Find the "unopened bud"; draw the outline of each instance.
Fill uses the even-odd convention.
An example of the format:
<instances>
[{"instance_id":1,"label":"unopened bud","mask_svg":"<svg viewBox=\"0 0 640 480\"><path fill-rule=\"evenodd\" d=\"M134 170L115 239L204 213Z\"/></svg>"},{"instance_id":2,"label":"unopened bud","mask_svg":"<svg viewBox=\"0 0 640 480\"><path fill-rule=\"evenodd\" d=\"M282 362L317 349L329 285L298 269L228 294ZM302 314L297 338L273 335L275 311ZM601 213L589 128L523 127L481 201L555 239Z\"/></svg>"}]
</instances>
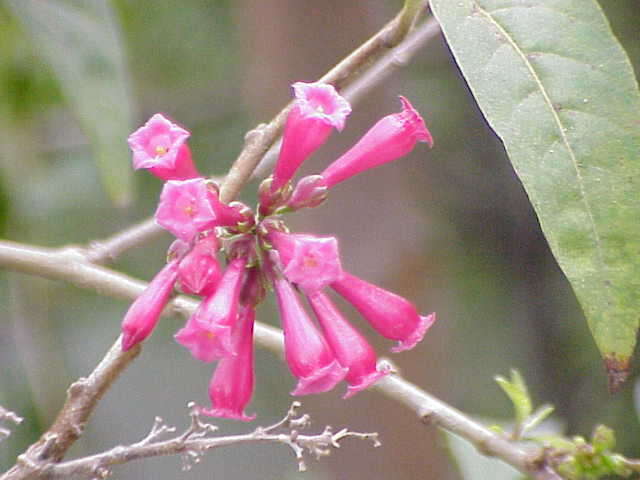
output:
<instances>
[{"instance_id":1,"label":"unopened bud","mask_svg":"<svg viewBox=\"0 0 640 480\"><path fill-rule=\"evenodd\" d=\"M312 175L303 178L299 181L285 207L293 211L305 208L311 208L316 207L323 203L327 197L328 189L324 183L323 177L319 175Z\"/></svg>"}]
</instances>

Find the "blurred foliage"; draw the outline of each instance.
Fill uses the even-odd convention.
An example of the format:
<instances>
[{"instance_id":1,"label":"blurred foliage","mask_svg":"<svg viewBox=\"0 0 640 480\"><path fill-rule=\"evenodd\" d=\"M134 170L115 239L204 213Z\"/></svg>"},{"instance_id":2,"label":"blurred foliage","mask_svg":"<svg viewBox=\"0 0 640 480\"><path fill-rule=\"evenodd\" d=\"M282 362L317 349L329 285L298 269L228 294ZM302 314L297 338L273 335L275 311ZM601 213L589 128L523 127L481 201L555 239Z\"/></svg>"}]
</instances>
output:
<instances>
[{"instance_id":1,"label":"blurred foliage","mask_svg":"<svg viewBox=\"0 0 640 480\"><path fill-rule=\"evenodd\" d=\"M550 400L570 432L587 436L595 423L604 423L616 430L618 450L632 457L640 451L640 429L633 413L631 389L609 397L600 359L571 289L551 256L525 194L505 156L503 148L484 121L443 43L436 40L402 73L394 78L392 92L406 95L422 107L437 142L427 162L414 163L407 186L429 233L423 252L429 271L420 274L429 279L416 302L438 312L440 322L418 350L397 360L403 366L442 371L442 382L430 385L420 375L408 377L464 411L500 419L511 415L508 400L500 398L491 377L512 365L524 372L532 397ZM1 224L5 238L47 245L82 243L105 237L154 211L161 182L141 172L135 175L135 202L125 211L115 210L102 190L92 151L48 66L42 61L32 40L0 0L0 193ZM153 113L162 111L192 131L192 150L200 171L223 174L240 149L253 112L243 98L248 48L240 49L245 2L186 0L179 5L149 0L117 0L113 3L132 81L134 124L140 124ZM57 282L40 282L37 288L15 275L1 274L0 299L4 313L0 320L0 403L27 418L0 447L0 471L52 420L45 412L61 404L69 379L87 374L115 338L126 304ZM144 354L129 368L99 406L85 436L69 454L90 453L145 436L156 414L179 426L185 424L187 401L206 402L206 385L212 366L197 364L171 340L180 320L163 322L145 347ZM418 464L426 453L402 440L408 434L423 435L423 426L390 408L384 416L369 418L367 425L349 424L354 429L385 431L384 422L392 424L381 449L350 455L350 446L311 468L315 478L346 478L344 472L333 471L341 457L352 462L352 478L382 478L375 466L392 464L395 444ZM299 477L289 452L270 445L212 451L188 478L222 477L274 479ZM256 397L250 408L266 424L279 417L288 403L293 381L280 360L261 350L257 351ZM637 36L640 14L636 0L601 2L613 27L639 72L640 52ZM147 280L158 270L170 240L168 235L121 257L114 267ZM121 467L118 478L175 478L181 475L177 458L162 458ZM334 422L344 404L332 394L309 400L316 425ZM277 31L291 13L273 1L273 16L260 18L260 27ZM385 403L365 392L348 403L363 411ZM372 24L382 25L387 1L371 0ZM276 323L271 304L260 308L259 319ZM245 426L219 421L224 432L244 431ZM365 101L377 103L384 93L380 88ZM280 58L259 60L285 62L289 52L283 50ZM432 478L422 469L410 478ZM268 83L273 89L286 90L286 86ZM392 430L406 420L406 430ZM335 60L347 52L335 51Z\"/></svg>"},{"instance_id":2,"label":"blurred foliage","mask_svg":"<svg viewBox=\"0 0 640 480\"><path fill-rule=\"evenodd\" d=\"M11 119L15 121L23 120L28 121L38 111L56 104L61 101L60 91L54 77L34 51L32 46L21 30L16 20L12 17L4 4L0 2L0 31L2 31L2 42L0 42L0 93L0 105L2 117Z\"/></svg>"},{"instance_id":3,"label":"blurred foliage","mask_svg":"<svg viewBox=\"0 0 640 480\"><path fill-rule=\"evenodd\" d=\"M129 163L127 146L122 140L131 130L132 124L128 74L125 67L118 26L109 3L99 0L87 0L81 3L68 0L51 0L44 2L29 0L14 1L7 0L9 7L33 41L37 51L49 65L56 76L60 87L91 144L97 166L100 170L103 185L115 205L125 206L130 202L133 176Z\"/></svg>"}]
</instances>

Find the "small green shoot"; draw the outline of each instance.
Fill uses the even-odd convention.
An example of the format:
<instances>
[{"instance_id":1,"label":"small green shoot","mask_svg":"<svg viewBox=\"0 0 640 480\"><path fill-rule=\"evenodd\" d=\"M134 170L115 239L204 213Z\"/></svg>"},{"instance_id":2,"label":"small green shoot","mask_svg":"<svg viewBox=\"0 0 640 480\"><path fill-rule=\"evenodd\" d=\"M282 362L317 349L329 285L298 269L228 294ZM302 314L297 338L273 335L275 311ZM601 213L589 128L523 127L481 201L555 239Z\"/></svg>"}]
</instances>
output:
<instances>
[{"instance_id":1,"label":"small green shoot","mask_svg":"<svg viewBox=\"0 0 640 480\"><path fill-rule=\"evenodd\" d=\"M524 433L524 427L527 421L532 414L533 409L532 404L527 387L519 371L515 369L511 369L511 379L509 380L502 376L498 375L494 377L495 380L512 402L515 412L516 427L512 436L514 440L520 439Z\"/></svg>"}]
</instances>

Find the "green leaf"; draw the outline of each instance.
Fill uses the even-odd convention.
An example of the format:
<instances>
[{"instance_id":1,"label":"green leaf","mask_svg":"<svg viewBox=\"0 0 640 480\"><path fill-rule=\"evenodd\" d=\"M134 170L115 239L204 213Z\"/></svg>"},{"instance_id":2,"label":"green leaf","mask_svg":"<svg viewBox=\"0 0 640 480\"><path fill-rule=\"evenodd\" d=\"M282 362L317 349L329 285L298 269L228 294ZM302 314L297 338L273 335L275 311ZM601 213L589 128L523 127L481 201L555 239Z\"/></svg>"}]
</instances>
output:
<instances>
[{"instance_id":1,"label":"green leaf","mask_svg":"<svg viewBox=\"0 0 640 480\"><path fill-rule=\"evenodd\" d=\"M70 0L9 0L8 5L32 37L39 52L50 65L58 78L63 92L69 101L92 145L106 190L116 204L123 205L130 200L132 189L132 173L126 139L131 131L132 117L129 95L128 77L117 24L109 2L102 0L85 0L81 2Z\"/></svg>"},{"instance_id":2,"label":"green leaf","mask_svg":"<svg viewBox=\"0 0 640 480\"><path fill-rule=\"evenodd\" d=\"M616 390L626 377L640 319L640 165L640 94L627 56L616 40L595 0L431 0L431 6L460 68L488 122L503 142L514 168L525 188L553 253L570 282L583 308L596 343L605 359L612 389Z\"/></svg>"},{"instance_id":3,"label":"green leaf","mask_svg":"<svg viewBox=\"0 0 640 480\"><path fill-rule=\"evenodd\" d=\"M532 413L532 404L525 382L517 369L511 369L511 381L508 380L501 376L495 376L495 380L511 400L515 410L516 423L521 426Z\"/></svg>"},{"instance_id":4,"label":"green leaf","mask_svg":"<svg viewBox=\"0 0 640 480\"><path fill-rule=\"evenodd\" d=\"M550 405L543 405L534 412L523 422L522 427L522 434L523 436L530 430L538 426L545 420L554 412L555 408Z\"/></svg>"}]
</instances>

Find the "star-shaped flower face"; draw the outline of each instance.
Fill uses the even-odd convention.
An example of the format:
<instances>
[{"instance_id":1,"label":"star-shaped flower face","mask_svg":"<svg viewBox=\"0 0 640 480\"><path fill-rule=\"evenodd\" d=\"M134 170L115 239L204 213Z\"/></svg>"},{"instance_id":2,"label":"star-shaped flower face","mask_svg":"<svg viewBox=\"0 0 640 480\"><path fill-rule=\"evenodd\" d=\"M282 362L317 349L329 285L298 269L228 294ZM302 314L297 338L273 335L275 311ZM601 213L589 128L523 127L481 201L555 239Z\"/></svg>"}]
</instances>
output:
<instances>
[{"instance_id":1,"label":"star-shaped flower face","mask_svg":"<svg viewBox=\"0 0 640 480\"><path fill-rule=\"evenodd\" d=\"M351 113L351 108L347 100L340 96L332 85L321 83L306 83L298 82L293 84L294 93L297 100L297 104L302 114L307 117L314 117L322 120L335 128L339 131L343 129L346 118Z\"/></svg>"},{"instance_id":2,"label":"star-shaped flower face","mask_svg":"<svg viewBox=\"0 0 640 480\"><path fill-rule=\"evenodd\" d=\"M172 122L159 113L152 116L146 124L129 136L128 141L129 145L133 152L133 163L135 169L159 167L172 168L175 166L177 156L181 147L189 137L190 133Z\"/></svg>"},{"instance_id":3,"label":"star-shaped flower face","mask_svg":"<svg viewBox=\"0 0 640 480\"><path fill-rule=\"evenodd\" d=\"M161 193L159 205L155 215L156 222L180 239L186 242L190 242L196 234L212 228L217 225L218 217L215 207L219 204L217 193L211 184L202 178L190 179L192 180L166 182Z\"/></svg>"},{"instance_id":4,"label":"star-shaped flower face","mask_svg":"<svg viewBox=\"0 0 640 480\"><path fill-rule=\"evenodd\" d=\"M343 272L340 262L337 239L333 237L321 237L304 234L287 234L279 232L273 232L269 237L278 252L283 265L283 272L289 281L296 284L308 292L314 292L334 282L340 278Z\"/></svg>"},{"instance_id":5,"label":"star-shaped flower face","mask_svg":"<svg viewBox=\"0 0 640 480\"><path fill-rule=\"evenodd\" d=\"M293 85L296 100L288 114L284 129L282 147L274 171L273 181L271 185L272 192L276 192L292 179L295 173L304 161L326 141L334 128L340 131L344 128L345 120L351 110L349 103L344 98L340 96L332 85L321 83L312 83L308 84L299 82Z\"/></svg>"}]
</instances>

